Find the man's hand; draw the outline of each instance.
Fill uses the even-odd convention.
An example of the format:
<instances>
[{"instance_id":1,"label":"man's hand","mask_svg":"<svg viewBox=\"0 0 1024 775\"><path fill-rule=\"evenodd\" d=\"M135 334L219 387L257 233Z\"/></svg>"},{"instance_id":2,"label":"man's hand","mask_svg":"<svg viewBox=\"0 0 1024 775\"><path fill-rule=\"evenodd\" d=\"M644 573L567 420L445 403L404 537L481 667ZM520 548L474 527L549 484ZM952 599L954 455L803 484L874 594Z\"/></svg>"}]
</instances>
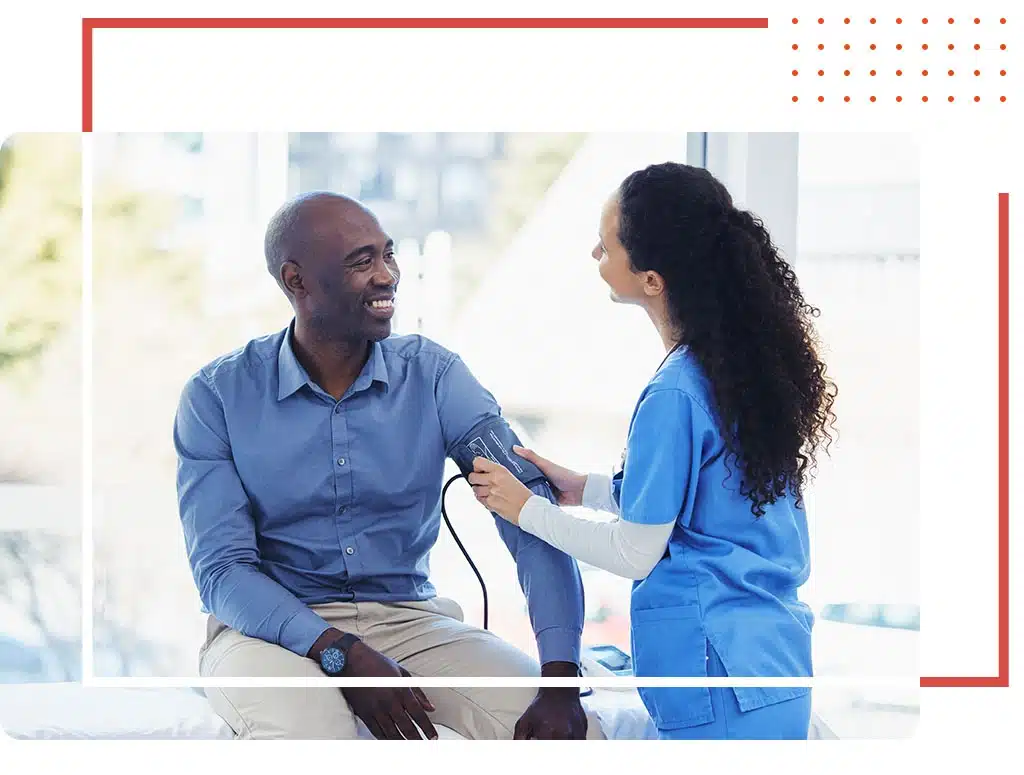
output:
<instances>
[{"instance_id":1,"label":"man's hand","mask_svg":"<svg viewBox=\"0 0 1024 775\"><path fill-rule=\"evenodd\" d=\"M582 705L577 687L544 687L539 690L537 695L525 712L516 723L513 739L564 739L581 740L586 738L588 727L588 720ZM577 665L569 662L549 662L542 666L542 677L576 677L578 673Z\"/></svg>"},{"instance_id":2,"label":"man's hand","mask_svg":"<svg viewBox=\"0 0 1024 775\"><path fill-rule=\"evenodd\" d=\"M404 687L342 687L341 691L356 716L362 720L377 739L423 739L416 725L431 739L437 739L438 735L426 713L435 709L421 689ZM361 641L357 641L348 650L341 677L409 677L409 673L394 661L371 648Z\"/></svg>"},{"instance_id":3,"label":"man's hand","mask_svg":"<svg viewBox=\"0 0 1024 775\"><path fill-rule=\"evenodd\" d=\"M467 478L472 487L477 500L488 509L514 525L518 525L520 512L533 493L503 466L483 457L477 457L473 459L474 471Z\"/></svg>"},{"instance_id":4,"label":"man's hand","mask_svg":"<svg viewBox=\"0 0 1024 775\"><path fill-rule=\"evenodd\" d=\"M580 700L578 687L544 687L539 690L536 697L516 724L514 731L514 739L557 739L580 740L587 738L588 720Z\"/></svg>"}]
</instances>

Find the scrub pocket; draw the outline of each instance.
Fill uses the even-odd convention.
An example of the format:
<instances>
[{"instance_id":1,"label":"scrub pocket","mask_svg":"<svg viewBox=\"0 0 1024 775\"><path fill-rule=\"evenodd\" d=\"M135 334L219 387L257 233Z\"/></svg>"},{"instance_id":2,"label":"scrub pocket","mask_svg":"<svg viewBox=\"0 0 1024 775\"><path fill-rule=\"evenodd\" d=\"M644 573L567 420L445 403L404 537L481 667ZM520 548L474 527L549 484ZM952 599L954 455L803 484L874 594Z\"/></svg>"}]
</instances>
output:
<instances>
[{"instance_id":1,"label":"scrub pocket","mask_svg":"<svg viewBox=\"0 0 1024 775\"><path fill-rule=\"evenodd\" d=\"M668 677L707 678L707 642L701 623L699 607L695 604L651 609L640 609L631 611L632 658L635 676L639 678ZM708 723L714 718L709 687L639 687L638 691L658 730L675 729Z\"/></svg>"}]
</instances>

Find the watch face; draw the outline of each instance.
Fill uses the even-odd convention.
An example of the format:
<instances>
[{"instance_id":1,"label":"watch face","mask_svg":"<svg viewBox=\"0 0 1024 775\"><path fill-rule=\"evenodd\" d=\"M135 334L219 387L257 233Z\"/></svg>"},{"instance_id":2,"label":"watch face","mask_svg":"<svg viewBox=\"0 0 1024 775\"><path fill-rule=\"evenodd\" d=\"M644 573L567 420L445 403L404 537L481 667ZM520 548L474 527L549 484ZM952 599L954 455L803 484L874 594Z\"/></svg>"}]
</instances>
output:
<instances>
[{"instance_id":1,"label":"watch face","mask_svg":"<svg viewBox=\"0 0 1024 775\"><path fill-rule=\"evenodd\" d=\"M345 665L345 657L344 653L341 649L332 646L326 649L322 652L320 661L324 672L333 675L340 673L343 669Z\"/></svg>"}]
</instances>

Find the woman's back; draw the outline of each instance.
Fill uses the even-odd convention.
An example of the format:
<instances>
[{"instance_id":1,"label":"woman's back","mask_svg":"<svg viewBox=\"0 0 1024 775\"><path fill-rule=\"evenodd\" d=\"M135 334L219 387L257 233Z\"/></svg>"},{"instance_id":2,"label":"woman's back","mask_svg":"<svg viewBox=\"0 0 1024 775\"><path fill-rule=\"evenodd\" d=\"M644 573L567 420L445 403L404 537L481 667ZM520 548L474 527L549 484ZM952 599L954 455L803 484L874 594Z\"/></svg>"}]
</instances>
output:
<instances>
[{"instance_id":1,"label":"woman's back","mask_svg":"<svg viewBox=\"0 0 1024 775\"><path fill-rule=\"evenodd\" d=\"M665 555L646 579L635 583L631 605L635 640L644 641L644 631L658 628L658 641L676 640L679 653L669 675L704 675L707 641L714 648L730 676L811 676L810 630L814 619L809 608L798 600L797 590L809 577L809 547L806 514L791 495L766 505L762 516L754 516L750 500L740 493L740 472L735 459L726 455L707 381L696 359L684 348L669 357L644 391L634 415L623 474L615 490L626 513L633 504L651 503L651 487L663 486L662 498L678 497L679 514ZM736 688L736 697L744 710L796 695L789 689ZM652 432L657 433L656 447L676 454L657 454L648 461L640 450ZM643 493L634 492L632 481L645 481ZM652 467L664 467L664 473L655 479ZM631 470L631 458L645 470Z\"/></svg>"}]
</instances>

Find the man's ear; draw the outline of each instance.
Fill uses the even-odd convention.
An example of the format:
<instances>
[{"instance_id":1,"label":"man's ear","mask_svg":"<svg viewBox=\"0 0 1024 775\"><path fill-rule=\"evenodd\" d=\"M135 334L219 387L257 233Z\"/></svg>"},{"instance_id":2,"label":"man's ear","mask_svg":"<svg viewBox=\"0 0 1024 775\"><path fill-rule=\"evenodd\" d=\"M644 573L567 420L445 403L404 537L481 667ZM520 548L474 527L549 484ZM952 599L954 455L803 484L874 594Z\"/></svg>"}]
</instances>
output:
<instances>
[{"instance_id":1,"label":"man's ear","mask_svg":"<svg viewBox=\"0 0 1024 775\"><path fill-rule=\"evenodd\" d=\"M293 296L298 297L306 295L307 291L304 286L304 280L301 272L301 268L295 263L291 261L285 261L281 267L281 282L286 292Z\"/></svg>"}]
</instances>

